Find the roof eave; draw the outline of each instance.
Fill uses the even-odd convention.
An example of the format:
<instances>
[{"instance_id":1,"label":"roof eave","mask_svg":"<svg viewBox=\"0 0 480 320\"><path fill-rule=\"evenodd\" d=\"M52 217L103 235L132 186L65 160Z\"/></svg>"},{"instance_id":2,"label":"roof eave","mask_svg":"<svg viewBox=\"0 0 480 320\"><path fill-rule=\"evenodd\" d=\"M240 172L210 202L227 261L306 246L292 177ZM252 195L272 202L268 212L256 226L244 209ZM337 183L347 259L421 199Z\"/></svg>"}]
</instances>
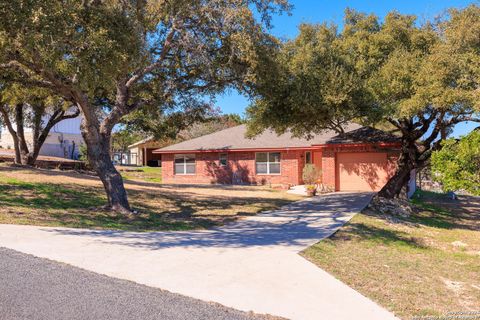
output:
<instances>
[{"instance_id":1,"label":"roof eave","mask_svg":"<svg viewBox=\"0 0 480 320\"><path fill-rule=\"evenodd\" d=\"M381 142L379 143L341 143L319 144L315 144L310 146L294 147L277 147L255 148L236 148L228 149L230 148L208 149L187 149L165 150L159 149L151 151L155 154L184 153L210 153L233 152L252 152L273 151L277 150L282 151L309 150L314 150L334 148L343 147L365 147L372 146L385 148L388 147L400 147L402 143L398 142Z\"/></svg>"},{"instance_id":2,"label":"roof eave","mask_svg":"<svg viewBox=\"0 0 480 320\"><path fill-rule=\"evenodd\" d=\"M177 153L207 153L230 152L249 152L256 151L254 152L270 151L281 150L279 151L302 150L313 150L318 148L311 146L307 146L303 147L277 147L255 148L235 148L229 149L225 148L215 149L204 149L182 150L165 150L159 149L151 151L156 154Z\"/></svg>"},{"instance_id":3,"label":"roof eave","mask_svg":"<svg viewBox=\"0 0 480 320\"><path fill-rule=\"evenodd\" d=\"M361 142L359 143L337 143L319 144L315 144L311 146L324 149L328 148L337 147L363 147L367 146L388 147L397 147L401 146L401 142Z\"/></svg>"}]
</instances>

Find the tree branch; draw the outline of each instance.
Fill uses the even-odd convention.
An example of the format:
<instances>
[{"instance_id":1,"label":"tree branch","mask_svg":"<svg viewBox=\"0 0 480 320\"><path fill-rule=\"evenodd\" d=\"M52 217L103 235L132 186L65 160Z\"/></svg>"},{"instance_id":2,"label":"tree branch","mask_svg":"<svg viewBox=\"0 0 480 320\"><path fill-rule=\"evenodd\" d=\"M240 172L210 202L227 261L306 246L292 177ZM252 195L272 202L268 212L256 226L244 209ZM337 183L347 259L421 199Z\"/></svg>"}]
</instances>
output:
<instances>
[{"instance_id":1,"label":"tree branch","mask_svg":"<svg viewBox=\"0 0 480 320\"><path fill-rule=\"evenodd\" d=\"M36 79L32 79L32 75L28 73L28 68L26 71L24 66L17 61L13 60L7 63L0 64L0 69L12 70L19 74L20 78L15 77L9 80L31 87L41 87L50 89L55 90L54 85L49 81L42 80Z\"/></svg>"},{"instance_id":2,"label":"tree branch","mask_svg":"<svg viewBox=\"0 0 480 320\"><path fill-rule=\"evenodd\" d=\"M423 142L422 140L422 144L425 149L426 150L430 149L431 145L432 142L437 138L441 131L444 126L444 123L445 111L442 111L437 114L435 126L432 131L428 138L426 138Z\"/></svg>"},{"instance_id":3,"label":"tree branch","mask_svg":"<svg viewBox=\"0 0 480 320\"><path fill-rule=\"evenodd\" d=\"M145 75L153 71L161 66L164 61L165 57L169 51L171 47L173 38L177 30L177 20L173 19L172 26L164 42L163 48L157 61L142 69L134 73L134 75L128 79L125 85L129 88L138 81Z\"/></svg>"},{"instance_id":4,"label":"tree branch","mask_svg":"<svg viewBox=\"0 0 480 320\"><path fill-rule=\"evenodd\" d=\"M8 112L5 107L7 107L3 104L0 104L0 113L2 114L4 121L5 125L6 125L9 132L12 136L12 137L16 137L17 134L15 130L8 114Z\"/></svg>"}]
</instances>

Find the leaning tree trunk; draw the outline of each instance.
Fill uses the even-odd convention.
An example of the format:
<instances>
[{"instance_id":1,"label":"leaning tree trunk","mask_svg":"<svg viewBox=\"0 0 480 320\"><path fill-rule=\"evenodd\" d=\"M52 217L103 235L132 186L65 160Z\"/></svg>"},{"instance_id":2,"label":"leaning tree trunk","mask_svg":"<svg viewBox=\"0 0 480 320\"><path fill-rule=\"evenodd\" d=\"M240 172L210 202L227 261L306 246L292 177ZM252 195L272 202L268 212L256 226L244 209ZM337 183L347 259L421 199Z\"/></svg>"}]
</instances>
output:
<instances>
[{"instance_id":1,"label":"leaning tree trunk","mask_svg":"<svg viewBox=\"0 0 480 320\"><path fill-rule=\"evenodd\" d=\"M82 130L82 133L87 146L88 161L100 178L104 186L107 196L109 209L119 212L131 214L130 206L128 200L127 193L124 186L122 177L113 164L110 157L110 139L109 134L105 135L99 133L96 129L90 128L90 131Z\"/></svg>"},{"instance_id":2,"label":"leaning tree trunk","mask_svg":"<svg viewBox=\"0 0 480 320\"><path fill-rule=\"evenodd\" d=\"M0 104L0 113L2 116L5 124L13 140L14 145L15 157L14 163L17 164L21 164L21 156L18 138L17 133L14 128L5 105Z\"/></svg>"},{"instance_id":3,"label":"leaning tree trunk","mask_svg":"<svg viewBox=\"0 0 480 320\"><path fill-rule=\"evenodd\" d=\"M21 164L21 155L18 140L16 136L12 135L12 136L14 143L15 158L14 163L17 165Z\"/></svg>"},{"instance_id":4,"label":"leaning tree trunk","mask_svg":"<svg viewBox=\"0 0 480 320\"><path fill-rule=\"evenodd\" d=\"M378 193L379 197L389 198L393 198L397 197L406 198L408 191L406 193L404 189L408 187L408 183L410 179L410 174L414 167L410 163L402 161L398 166L395 173L386 184Z\"/></svg>"},{"instance_id":5,"label":"leaning tree trunk","mask_svg":"<svg viewBox=\"0 0 480 320\"><path fill-rule=\"evenodd\" d=\"M407 198L408 190L408 183L410 179L410 175L412 170L416 168L417 160L417 149L414 141L410 142L404 142L402 147L402 151L398 160L397 164L397 168L395 173L389 180L383 188L378 192L378 196L386 198L397 198L395 197Z\"/></svg>"},{"instance_id":6,"label":"leaning tree trunk","mask_svg":"<svg viewBox=\"0 0 480 320\"><path fill-rule=\"evenodd\" d=\"M29 148L25 136L24 127L24 123L23 104L17 104L15 107L15 121L17 125L16 131L17 135L19 149L21 162L22 165L30 165L31 162Z\"/></svg>"}]
</instances>

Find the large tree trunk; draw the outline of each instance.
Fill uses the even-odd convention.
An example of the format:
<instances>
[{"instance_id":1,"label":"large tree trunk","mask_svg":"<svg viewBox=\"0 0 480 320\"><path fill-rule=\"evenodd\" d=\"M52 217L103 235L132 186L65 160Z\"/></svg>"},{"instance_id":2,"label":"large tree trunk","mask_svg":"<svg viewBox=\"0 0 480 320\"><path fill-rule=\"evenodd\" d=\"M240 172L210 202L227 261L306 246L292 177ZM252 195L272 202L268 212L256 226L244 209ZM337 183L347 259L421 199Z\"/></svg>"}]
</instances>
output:
<instances>
[{"instance_id":1,"label":"large tree trunk","mask_svg":"<svg viewBox=\"0 0 480 320\"><path fill-rule=\"evenodd\" d=\"M30 165L31 161L31 158L27 142L25 137L24 128L24 115L23 104L17 104L15 107L15 122L17 127L16 129L18 144L21 160L21 165Z\"/></svg>"},{"instance_id":2,"label":"large tree trunk","mask_svg":"<svg viewBox=\"0 0 480 320\"><path fill-rule=\"evenodd\" d=\"M21 164L21 155L19 146L17 137L15 136L17 135L12 135L12 136L14 143L15 158L14 163L18 165Z\"/></svg>"},{"instance_id":3,"label":"large tree trunk","mask_svg":"<svg viewBox=\"0 0 480 320\"><path fill-rule=\"evenodd\" d=\"M416 168L418 163L418 151L415 145L415 140L410 142L404 142L402 147L402 151L398 160L396 172L389 180L386 184L378 193L379 197L390 198L394 198L398 197L403 198L407 198L408 192L408 183L410 179L410 175L412 170Z\"/></svg>"},{"instance_id":4,"label":"large tree trunk","mask_svg":"<svg viewBox=\"0 0 480 320\"><path fill-rule=\"evenodd\" d=\"M410 178L410 174L414 167L410 163L401 161L398 166L396 172L386 184L378 193L379 197L389 198L393 198L398 197L403 198L407 198L408 190L405 189L408 188L408 183Z\"/></svg>"},{"instance_id":5,"label":"large tree trunk","mask_svg":"<svg viewBox=\"0 0 480 320\"><path fill-rule=\"evenodd\" d=\"M101 134L94 128L90 127L90 130L83 129L82 132L85 142L86 140L88 159L90 164L100 178L104 186L107 195L109 208L115 211L128 214L132 213L128 200L126 191L124 187L123 180L121 176L112 163L109 151L110 151L110 137Z\"/></svg>"}]
</instances>

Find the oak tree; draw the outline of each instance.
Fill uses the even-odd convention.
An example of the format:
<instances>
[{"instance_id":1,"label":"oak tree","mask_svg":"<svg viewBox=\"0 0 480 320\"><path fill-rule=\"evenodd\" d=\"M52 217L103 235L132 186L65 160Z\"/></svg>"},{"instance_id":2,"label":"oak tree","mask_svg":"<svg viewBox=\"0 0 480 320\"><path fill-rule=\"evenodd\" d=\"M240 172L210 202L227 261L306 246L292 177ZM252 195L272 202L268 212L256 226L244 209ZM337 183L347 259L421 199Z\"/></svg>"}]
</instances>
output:
<instances>
[{"instance_id":1,"label":"oak tree","mask_svg":"<svg viewBox=\"0 0 480 320\"><path fill-rule=\"evenodd\" d=\"M26 85L46 88L72 102L79 107L83 115L82 133L87 145L88 160L103 182L111 209L127 213L131 211L122 179L110 160L110 140L113 128L125 116L137 110L148 107L164 109L173 108L189 108L204 104L205 99L231 87L247 94L251 92L253 83L266 64L260 63L277 45L277 41L265 32L270 25L271 15L283 10L289 10L288 0L187 0L164 1L144 0L20 0L0 2L0 69L9 70L17 75L15 80Z\"/></svg>"},{"instance_id":2,"label":"oak tree","mask_svg":"<svg viewBox=\"0 0 480 320\"><path fill-rule=\"evenodd\" d=\"M393 12L387 15L383 22L374 16L347 10L343 29L339 32L333 26L301 26L299 37L286 43L279 54L274 59L278 64L270 76L259 82L257 101L248 110L253 135L264 128L270 127L281 133L289 129L296 135L308 136L329 129L343 133L342 125L351 121L392 128L401 136L402 146L396 172L379 193L380 196L390 198L404 195L411 171L425 165L433 151L441 148L441 143L456 124L467 121L479 121L480 99L479 83L480 77L480 7L473 5L461 10L452 9L447 17L420 25L414 16Z\"/></svg>"}]
</instances>

